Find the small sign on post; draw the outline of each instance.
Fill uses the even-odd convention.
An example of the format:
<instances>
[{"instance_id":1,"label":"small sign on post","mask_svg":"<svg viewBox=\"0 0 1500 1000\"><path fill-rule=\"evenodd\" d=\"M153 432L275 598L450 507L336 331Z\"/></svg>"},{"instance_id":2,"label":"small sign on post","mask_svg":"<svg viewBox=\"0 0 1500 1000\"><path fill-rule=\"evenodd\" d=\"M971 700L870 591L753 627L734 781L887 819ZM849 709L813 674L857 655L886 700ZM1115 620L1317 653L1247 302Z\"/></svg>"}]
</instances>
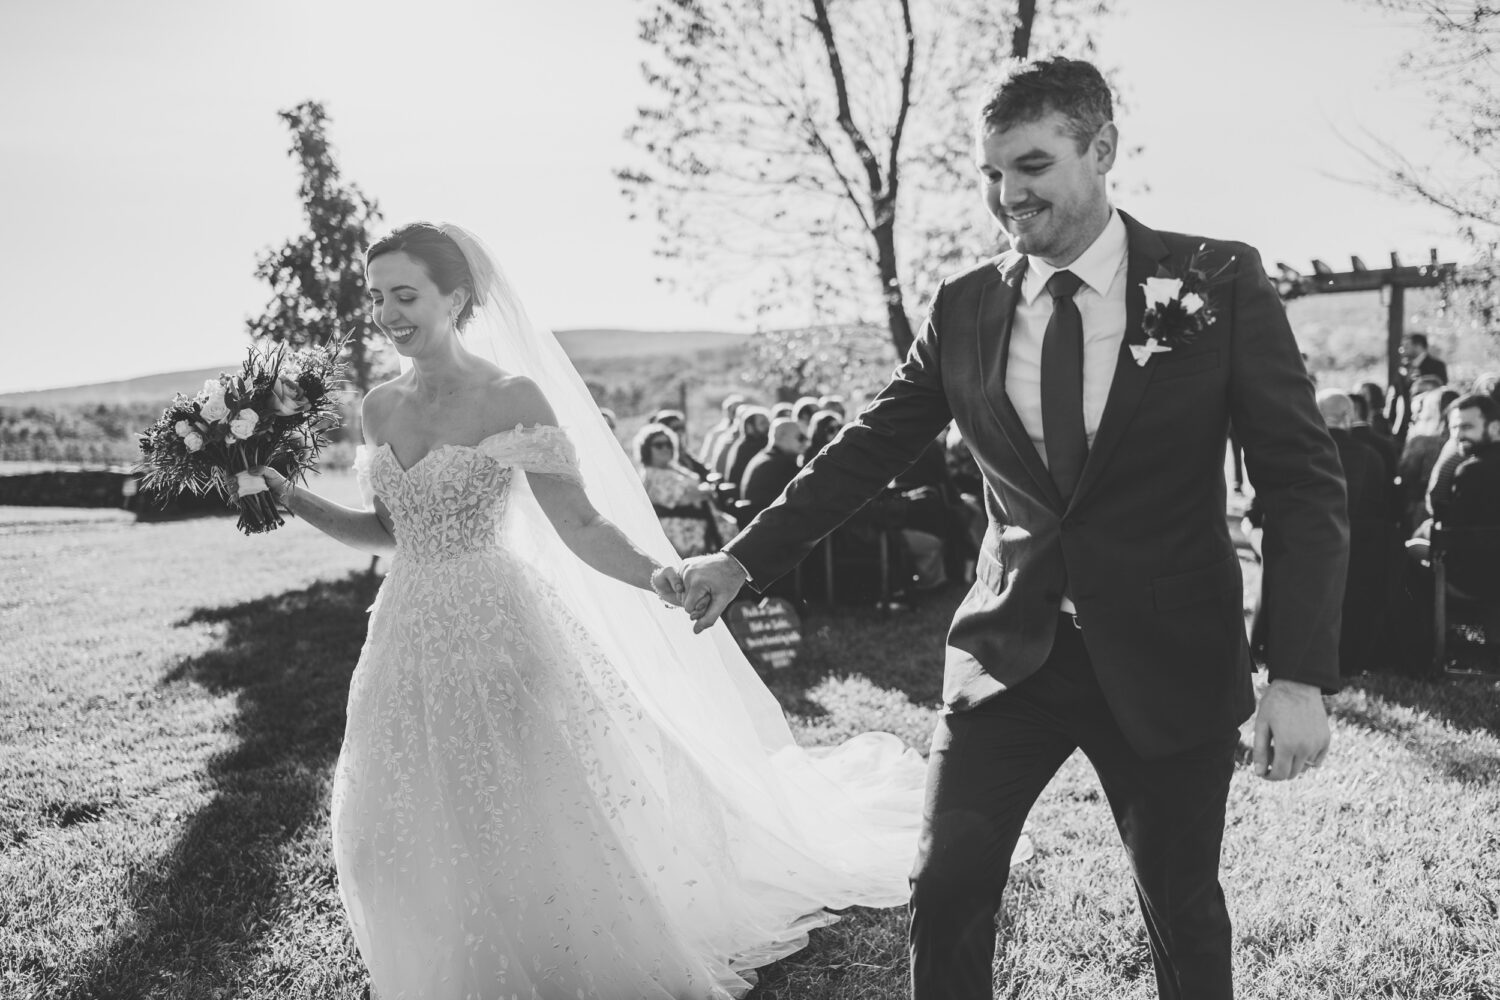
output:
<instances>
[{"instance_id":1,"label":"small sign on post","mask_svg":"<svg viewBox=\"0 0 1500 1000\"><path fill-rule=\"evenodd\" d=\"M730 605L725 614L725 621L740 647L752 664L759 668L782 669L792 666L799 652L801 639L800 618L792 603L782 597L765 597L757 600L739 600Z\"/></svg>"}]
</instances>

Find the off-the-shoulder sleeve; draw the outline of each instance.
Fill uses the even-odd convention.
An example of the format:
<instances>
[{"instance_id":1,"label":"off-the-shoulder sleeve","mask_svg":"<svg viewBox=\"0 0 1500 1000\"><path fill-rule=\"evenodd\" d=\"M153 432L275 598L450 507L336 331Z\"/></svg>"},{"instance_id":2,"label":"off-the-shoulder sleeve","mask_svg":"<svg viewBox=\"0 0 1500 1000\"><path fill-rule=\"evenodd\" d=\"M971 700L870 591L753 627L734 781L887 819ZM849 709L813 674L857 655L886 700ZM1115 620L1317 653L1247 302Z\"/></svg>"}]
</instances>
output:
<instances>
[{"instance_id":1,"label":"off-the-shoulder sleeve","mask_svg":"<svg viewBox=\"0 0 1500 1000\"><path fill-rule=\"evenodd\" d=\"M582 482L576 448L564 430L551 425L536 425L531 427L519 426L512 432L493 435L480 444L480 448L498 462L519 468L526 472L560 475L576 482Z\"/></svg>"},{"instance_id":2,"label":"off-the-shoulder sleeve","mask_svg":"<svg viewBox=\"0 0 1500 1000\"><path fill-rule=\"evenodd\" d=\"M364 504L368 508L374 509L374 492L372 474L372 469L374 450L364 444L356 447L354 462L354 469L357 481Z\"/></svg>"}]
</instances>

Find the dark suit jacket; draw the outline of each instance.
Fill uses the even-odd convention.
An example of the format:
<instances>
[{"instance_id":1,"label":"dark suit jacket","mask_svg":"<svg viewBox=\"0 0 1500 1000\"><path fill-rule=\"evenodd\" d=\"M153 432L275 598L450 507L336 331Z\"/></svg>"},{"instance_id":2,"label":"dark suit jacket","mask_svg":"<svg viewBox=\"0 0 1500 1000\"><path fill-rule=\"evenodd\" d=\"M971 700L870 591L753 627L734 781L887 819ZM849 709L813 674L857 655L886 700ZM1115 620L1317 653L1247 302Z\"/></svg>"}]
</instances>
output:
<instances>
[{"instance_id":1,"label":"dark suit jacket","mask_svg":"<svg viewBox=\"0 0 1500 1000\"><path fill-rule=\"evenodd\" d=\"M1483 527L1500 527L1500 443L1490 443L1479 447L1461 462L1454 473L1451 498L1442 523L1447 528ZM1450 579L1457 587L1471 594L1491 599L1500 596L1500 540L1491 539L1483 543L1468 538L1457 544L1447 557Z\"/></svg>"},{"instance_id":2,"label":"dark suit jacket","mask_svg":"<svg viewBox=\"0 0 1500 1000\"><path fill-rule=\"evenodd\" d=\"M752 435L733 442L729 445L725 463L724 476L725 481L739 486L742 482L744 473L752 458L768 444L766 435Z\"/></svg>"},{"instance_id":3,"label":"dark suit jacket","mask_svg":"<svg viewBox=\"0 0 1500 1000\"><path fill-rule=\"evenodd\" d=\"M1339 654L1340 674L1346 676L1390 666L1391 645L1385 626L1389 612L1390 575L1400 556L1395 523L1400 505L1385 474L1385 458L1353 431L1331 429L1346 484L1350 539L1349 567L1343 604Z\"/></svg>"},{"instance_id":4,"label":"dark suit jacket","mask_svg":"<svg viewBox=\"0 0 1500 1000\"><path fill-rule=\"evenodd\" d=\"M1396 511L1383 455L1352 431L1334 429L1329 432L1333 438L1346 485L1348 517L1350 521L1362 520L1381 521L1394 520Z\"/></svg>"},{"instance_id":5,"label":"dark suit jacket","mask_svg":"<svg viewBox=\"0 0 1500 1000\"><path fill-rule=\"evenodd\" d=\"M1415 382L1418 377L1426 375L1436 376L1446 385L1448 381L1448 370L1445 362L1428 354L1418 363L1414 373L1409 376L1410 382Z\"/></svg>"},{"instance_id":6,"label":"dark suit jacket","mask_svg":"<svg viewBox=\"0 0 1500 1000\"><path fill-rule=\"evenodd\" d=\"M1367 423L1351 428L1350 433L1355 439L1375 450L1382 460L1383 469L1394 512L1398 512L1401 504L1402 492L1396 481L1399 476L1400 450L1394 438L1383 434Z\"/></svg>"},{"instance_id":7,"label":"dark suit jacket","mask_svg":"<svg viewBox=\"0 0 1500 1000\"><path fill-rule=\"evenodd\" d=\"M773 445L769 445L752 457L745 468L740 487L740 498L748 502L752 513L758 513L772 503L799 472L800 468L797 457L783 452Z\"/></svg>"},{"instance_id":8,"label":"dark suit jacket","mask_svg":"<svg viewBox=\"0 0 1500 1000\"><path fill-rule=\"evenodd\" d=\"M1004 389L1010 332L1026 259L1011 251L941 283L913 349L882 392L727 549L743 563L757 588L782 575L913 460L951 416L983 471L989 527L978 559L977 580L955 615L948 637L943 699L956 711L978 703L976 682L986 673L1008 689L1035 672L1050 653L1065 583L1078 609L1087 647L1110 710L1134 748L1145 756L1161 756L1220 737L1254 710L1238 560L1227 526L1223 463L1231 418L1267 514L1265 581L1271 639L1270 675L1337 689L1337 652L1348 535L1341 470L1281 304L1252 247L1149 230L1122 213L1129 236L1126 332L1104 413L1075 494L1066 506ZM1236 259L1213 292L1220 319L1193 342L1138 365L1127 346L1143 342L1144 280L1181 273L1200 244L1218 261Z\"/></svg>"}]
</instances>

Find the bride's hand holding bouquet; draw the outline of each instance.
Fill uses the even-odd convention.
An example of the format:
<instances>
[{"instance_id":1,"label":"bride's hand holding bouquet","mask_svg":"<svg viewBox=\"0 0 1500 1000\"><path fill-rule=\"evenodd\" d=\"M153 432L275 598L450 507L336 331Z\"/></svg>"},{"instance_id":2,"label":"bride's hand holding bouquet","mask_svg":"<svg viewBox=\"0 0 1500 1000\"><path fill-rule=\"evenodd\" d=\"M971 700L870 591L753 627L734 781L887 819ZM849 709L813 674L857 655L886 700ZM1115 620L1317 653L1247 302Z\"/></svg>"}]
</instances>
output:
<instances>
[{"instance_id":1,"label":"bride's hand holding bouquet","mask_svg":"<svg viewBox=\"0 0 1500 1000\"><path fill-rule=\"evenodd\" d=\"M239 510L238 528L247 535L272 530L284 523L277 506L297 480L316 467L316 458L328 441L328 433L340 425L340 391L346 367L337 360L344 346L343 338L322 348L291 351L284 346L251 348L239 374L223 373L207 382L194 398L179 393L154 424L140 435L142 489L162 501L181 494L216 492Z\"/></svg>"}]
</instances>

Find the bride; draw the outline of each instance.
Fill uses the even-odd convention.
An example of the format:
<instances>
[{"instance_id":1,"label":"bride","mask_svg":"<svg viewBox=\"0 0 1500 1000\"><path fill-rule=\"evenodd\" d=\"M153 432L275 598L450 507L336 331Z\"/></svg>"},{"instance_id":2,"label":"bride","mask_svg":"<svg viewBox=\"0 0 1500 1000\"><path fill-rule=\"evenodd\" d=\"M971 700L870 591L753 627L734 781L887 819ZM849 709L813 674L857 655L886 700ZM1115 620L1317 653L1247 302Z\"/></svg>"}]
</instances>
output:
<instances>
[{"instance_id":1,"label":"bride","mask_svg":"<svg viewBox=\"0 0 1500 1000\"><path fill-rule=\"evenodd\" d=\"M903 904L921 816L924 762L891 734L867 733L833 749L797 748L780 709L721 626L698 636L666 603L680 603L674 556L637 477L551 333L533 326L485 247L460 227L404 225L368 249L367 272L373 316L404 359L404 373L367 394L356 468L368 509L350 509L298 488L271 469L256 469L285 508L330 536L364 551L394 554L350 685L346 732L335 776L331 825L341 895L376 998L719 998L742 995L754 981L753 969L802 947L808 929L837 919L828 909Z\"/></svg>"}]
</instances>

